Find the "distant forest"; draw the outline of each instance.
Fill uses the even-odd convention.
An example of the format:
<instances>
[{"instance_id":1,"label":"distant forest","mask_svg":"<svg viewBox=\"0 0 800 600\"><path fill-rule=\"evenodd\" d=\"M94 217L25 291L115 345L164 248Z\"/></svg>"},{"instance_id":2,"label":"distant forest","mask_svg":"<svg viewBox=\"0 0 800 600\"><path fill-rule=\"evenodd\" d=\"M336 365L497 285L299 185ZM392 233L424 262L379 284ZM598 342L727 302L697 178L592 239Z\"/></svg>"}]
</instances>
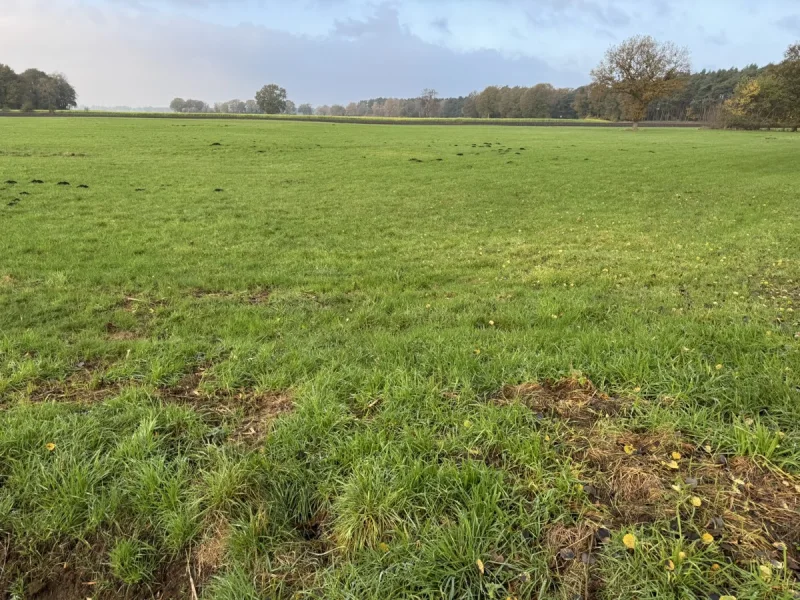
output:
<instances>
[{"instance_id":1,"label":"distant forest","mask_svg":"<svg viewBox=\"0 0 800 600\"><path fill-rule=\"evenodd\" d=\"M435 90L426 90L417 98L375 98L343 105L324 105L313 107L309 104L296 105L288 100L282 113L311 115L400 117L407 118L528 118L561 119L594 118L616 121L625 119L624 109L617 96L608 89L594 83L574 89L560 88L544 83L529 87L489 86L482 91L459 97L440 98ZM651 103L647 110L646 121L710 121L725 101L733 98L737 86L742 80L756 77L765 70L753 64L743 69L729 69L694 73L688 77L687 85L677 93ZM171 107L178 112L207 112L253 114L262 112L255 100L234 100L210 105L202 101L176 99Z\"/></svg>"},{"instance_id":2,"label":"distant forest","mask_svg":"<svg viewBox=\"0 0 800 600\"><path fill-rule=\"evenodd\" d=\"M67 110L77 106L75 89L71 86L64 75L58 73L49 75L37 69L29 69L19 74L15 73L10 67L0 63L0 109L29 111L36 110Z\"/></svg>"},{"instance_id":3,"label":"distant forest","mask_svg":"<svg viewBox=\"0 0 800 600\"><path fill-rule=\"evenodd\" d=\"M317 114L358 116L419 117L526 118L572 119L579 118L597 118L615 121L624 119L624 109L617 96L605 87L590 84L574 89L556 88L549 84L539 84L532 87L503 87L491 86L465 97L451 98L437 98L429 91L416 98L405 99L377 98L341 106L321 106L316 109ZM652 121L709 121L724 101L733 97L737 84L744 78L755 77L761 70L755 64L742 69L703 71L690 75L684 88L673 95L653 102L648 108L646 119Z\"/></svg>"}]
</instances>

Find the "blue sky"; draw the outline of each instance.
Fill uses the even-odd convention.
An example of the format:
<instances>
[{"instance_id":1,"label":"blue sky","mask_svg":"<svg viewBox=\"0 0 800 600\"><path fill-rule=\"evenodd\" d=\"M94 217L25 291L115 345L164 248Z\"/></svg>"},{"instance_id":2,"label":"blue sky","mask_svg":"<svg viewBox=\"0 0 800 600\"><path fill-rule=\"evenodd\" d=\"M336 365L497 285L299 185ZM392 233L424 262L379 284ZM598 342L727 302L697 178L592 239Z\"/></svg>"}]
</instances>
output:
<instances>
[{"instance_id":1,"label":"blue sky","mask_svg":"<svg viewBox=\"0 0 800 600\"><path fill-rule=\"evenodd\" d=\"M434 87L443 95L462 95L491 84L526 85L542 82L574 87L588 82L590 71L607 47L633 34L644 33L689 47L695 70L779 61L787 45L800 38L800 1L796 0L379 0L156 0L0 0L0 61L20 70L31 67L64 72L77 88L81 104L98 105L166 106L173 96L196 97L211 101L253 97L255 90L268 81L282 84L295 102L340 103L376 96L414 96L424 87Z\"/></svg>"}]
</instances>

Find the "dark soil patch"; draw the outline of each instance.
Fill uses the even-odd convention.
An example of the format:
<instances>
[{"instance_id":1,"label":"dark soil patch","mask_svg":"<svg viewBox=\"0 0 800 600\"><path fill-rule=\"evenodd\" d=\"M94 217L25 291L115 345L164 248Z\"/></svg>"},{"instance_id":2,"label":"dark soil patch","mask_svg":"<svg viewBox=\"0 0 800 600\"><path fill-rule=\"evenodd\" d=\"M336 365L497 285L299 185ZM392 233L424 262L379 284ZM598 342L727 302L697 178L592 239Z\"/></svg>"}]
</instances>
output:
<instances>
[{"instance_id":1,"label":"dark soil patch","mask_svg":"<svg viewBox=\"0 0 800 600\"><path fill-rule=\"evenodd\" d=\"M17 181L13 180L7 180L6 179L5 184L12 185L18 184L17 183Z\"/></svg>"},{"instance_id":2,"label":"dark soil patch","mask_svg":"<svg viewBox=\"0 0 800 600\"><path fill-rule=\"evenodd\" d=\"M44 382L33 390L29 396L29 401L34 403L53 402L74 402L84 404L94 404L111 398L119 394L124 386L120 383L109 383L100 378L96 377L96 372L101 368L89 367L80 370L63 380Z\"/></svg>"},{"instance_id":3,"label":"dark soil patch","mask_svg":"<svg viewBox=\"0 0 800 600\"><path fill-rule=\"evenodd\" d=\"M211 144L212 147L217 146L221 146L221 143L217 142L215 142Z\"/></svg>"},{"instance_id":4,"label":"dark soil patch","mask_svg":"<svg viewBox=\"0 0 800 600\"><path fill-rule=\"evenodd\" d=\"M127 341L137 339L141 336L137 332L121 329L111 322L107 322L105 326L106 333L108 334L108 339L114 341Z\"/></svg>"},{"instance_id":5,"label":"dark soil patch","mask_svg":"<svg viewBox=\"0 0 800 600\"><path fill-rule=\"evenodd\" d=\"M43 180L35 179L30 182L32 184L44 184L45 182Z\"/></svg>"},{"instance_id":6,"label":"dark soil patch","mask_svg":"<svg viewBox=\"0 0 800 600\"><path fill-rule=\"evenodd\" d=\"M30 195L29 192L25 191L23 191L19 193L21 194L19 195L25 196Z\"/></svg>"},{"instance_id":7,"label":"dark soil patch","mask_svg":"<svg viewBox=\"0 0 800 600\"><path fill-rule=\"evenodd\" d=\"M85 184L81 184L76 187L83 189L89 189L89 186Z\"/></svg>"},{"instance_id":8,"label":"dark soil patch","mask_svg":"<svg viewBox=\"0 0 800 600\"><path fill-rule=\"evenodd\" d=\"M147 191L143 188L137 188L136 187L135 192L142 192Z\"/></svg>"},{"instance_id":9,"label":"dark soil patch","mask_svg":"<svg viewBox=\"0 0 800 600\"><path fill-rule=\"evenodd\" d=\"M231 433L230 439L252 447L263 441L270 429L272 424L277 418L294 410L294 402L289 392L267 392L261 393L250 390L208 390L200 388L205 372L201 371L184 376L178 384L170 388L161 388L160 396L166 401L192 405L202 411L216 413L223 420L242 415L236 422L236 427Z\"/></svg>"},{"instance_id":10,"label":"dark soil patch","mask_svg":"<svg viewBox=\"0 0 800 600\"><path fill-rule=\"evenodd\" d=\"M224 192L224 189L220 188L217 188L213 190L217 193Z\"/></svg>"},{"instance_id":11,"label":"dark soil patch","mask_svg":"<svg viewBox=\"0 0 800 600\"><path fill-rule=\"evenodd\" d=\"M57 183L58 186L68 186L72 185L70 183L65 181L62 181Z\"/></svg>"}]
</instances>

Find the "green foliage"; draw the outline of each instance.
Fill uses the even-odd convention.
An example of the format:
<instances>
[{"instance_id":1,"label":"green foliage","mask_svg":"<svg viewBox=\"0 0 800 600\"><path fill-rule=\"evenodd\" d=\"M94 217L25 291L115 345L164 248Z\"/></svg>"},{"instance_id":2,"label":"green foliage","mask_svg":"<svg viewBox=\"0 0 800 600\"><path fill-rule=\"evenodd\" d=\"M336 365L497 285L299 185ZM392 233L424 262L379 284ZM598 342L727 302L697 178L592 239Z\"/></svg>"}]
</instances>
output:
<instances>
[{"instance_id":1,"label":"green foliage","mask_svg":"<svg viewBox=\"0 0 800 600\"><path fill-rule=\"evenodd\" d=\"M0 63L0 107L27 112L35 110L68 110L77 106L77 99L75 90L69 83L65 76L59 73L48 75L36 69L30 69L20 74L16 74L11 68Z\"/></svg>"},{"instance_id":2,"label":"green foliage","mask_svg":"<svg viewBox=\"0 0 800 600\"><path fill-rule=\"evenodd\" d=\"M285 112L287 107L287 91L275 84L270 84L265 86L256 93L255 98L257 104L262 113L269 114L276 114Z\"/></svg>"},{"instance_id":3,"label":"green foliage","mask_svg":"<svg viewBox=\"0 0 800 600\"><path fill-rule=\"evenodd\" d=\"M154 549L146 544L134 539L120 539L112 549L109 555L110 566L114 576L127 585L135 585L150 580L156 561Z\"/></svg>"},{"instance_id":4,"label":"green foliage","mask_svg":"<svg viewBox=\"0 0 800 600\"><path fill-rule=\"evenodd\" d=\"M742 80L735 90L734 96L725 102L724 110L725 125L747 129L755 129L767 127L789 127L796 131L800 123L800 58L800 52L796 44L787 50L784 61L777 65L771 66L756 76Z\"/></svg>"}]
</instances>

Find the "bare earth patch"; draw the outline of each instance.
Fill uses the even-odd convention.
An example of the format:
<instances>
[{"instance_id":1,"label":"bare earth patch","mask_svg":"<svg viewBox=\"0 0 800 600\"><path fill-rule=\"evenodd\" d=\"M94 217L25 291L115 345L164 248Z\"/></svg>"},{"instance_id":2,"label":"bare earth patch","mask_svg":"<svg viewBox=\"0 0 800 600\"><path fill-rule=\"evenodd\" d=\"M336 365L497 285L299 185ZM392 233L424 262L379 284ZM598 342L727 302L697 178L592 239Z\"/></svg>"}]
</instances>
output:
<instances>
[{"instance_id":1,"label":"bare earth patch","mask_svg":"<svg viewBox=\"0 0 800 600\"><path fill-rule=\"evenodd\" d=\"M222 416L233 416L240 410L243 414L231 436L233 440L250 445L256 445L263 441L274 421L279 417L294 410L294 402L289 392L256 392L252 390L218 390L208 391L200 389L204 374L203 370L186 376L174 387L161 389L160 394L163 400L190 404L204 410L210 410Z\"/></svg>"},{"instance_id":2,"label":"bare earth patch","mask_svg":"<svg viewBox=\"0 0 800 600\"><path fill-rule=\"evenodd\" d=\"M585 493L596 509L590 516L613 531L639 524L691 522L681 533L689 541L698 541L704 533L711 535L731 561L747 567L753 560L783 562L800 577L800 479L762 461L744 457L717 456L709 446L699 446L674 431L635 432L626 429L623 416L631 403L598 392L590 382L567 379L562 381L507 386L495 401L499 405L521 402L541 415L565 422L571 431L567 446L572 457L579 465ZM591 554L591 544L574 542L587 539L582 525L573 530L559 527L549 529L546 546L552 550L571 549L565 554L554 554L553 568L559 573L564 588L584 597L589 592L575 583L587 571L572 564L582 551ZM689 501L695 497L701 506L694 507ZM677 527L666 534L677 535Z\"/></svg>"}]
</instances>

